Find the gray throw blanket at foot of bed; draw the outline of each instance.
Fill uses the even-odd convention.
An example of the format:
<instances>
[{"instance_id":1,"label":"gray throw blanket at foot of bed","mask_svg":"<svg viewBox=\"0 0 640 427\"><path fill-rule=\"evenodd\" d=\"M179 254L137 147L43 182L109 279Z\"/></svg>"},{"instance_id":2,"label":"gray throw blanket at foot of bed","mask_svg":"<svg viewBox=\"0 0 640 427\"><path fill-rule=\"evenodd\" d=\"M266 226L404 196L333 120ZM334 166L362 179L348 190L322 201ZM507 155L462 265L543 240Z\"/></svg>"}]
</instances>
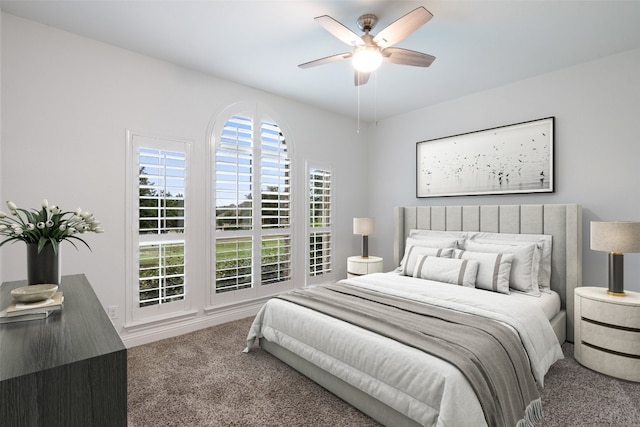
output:
<instances>
[{"instance_id":1,"label":"gray throw blanket at foot of bed","mask_svg":"<svg viewBox=\"0 0 640 427\"><path fill-rule=\"evenodd\" d=\"M482 407L487 424L492 427L532 426L542 418L540 398L525 351L517 336L505 326L492 320L373 291L344 284L333 284L288 292L276 297L331 316L387 337L445 360L457 367L467 379L475 392Z\"/></svg>"}]
</instances>

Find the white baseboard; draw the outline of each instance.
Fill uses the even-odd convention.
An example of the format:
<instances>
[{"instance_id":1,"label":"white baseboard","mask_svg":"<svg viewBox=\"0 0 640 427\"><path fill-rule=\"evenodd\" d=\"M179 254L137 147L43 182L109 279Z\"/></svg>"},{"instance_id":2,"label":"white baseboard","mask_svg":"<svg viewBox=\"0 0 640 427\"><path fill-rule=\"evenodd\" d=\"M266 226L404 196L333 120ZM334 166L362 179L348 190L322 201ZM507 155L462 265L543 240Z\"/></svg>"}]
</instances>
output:
<instances>
[{"instance_id":1,"label":"white baseboard","mask_svg":"<svg viewBox=\"0 0 640 427\"><path fill-rule=\"evenodd\" d=\"M264 303L262 300L231 309L207 310L205 314L199 316L188 320L163 325L126 334L121 337L126 347L129 348L181 335L210 327L256 315Z\"/></svg>"}]
</instances>

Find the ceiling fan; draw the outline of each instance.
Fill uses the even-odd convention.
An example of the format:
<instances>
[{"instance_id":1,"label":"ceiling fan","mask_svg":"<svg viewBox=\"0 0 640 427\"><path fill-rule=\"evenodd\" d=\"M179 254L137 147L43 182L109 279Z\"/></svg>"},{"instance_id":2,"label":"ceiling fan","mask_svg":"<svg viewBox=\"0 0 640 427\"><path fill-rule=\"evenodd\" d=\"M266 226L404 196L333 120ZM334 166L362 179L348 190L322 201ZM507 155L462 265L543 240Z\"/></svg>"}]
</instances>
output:
<instances>
[{"instance_id":1,"label":"ceiling fan","mask_svg":"<svg viewBox=\"0 0 640 427\"><path fill-rule=\"evenodd\" d=\"M314 19L326 30L345 43L354 47L353 51L330 56L301 64L297 66L303 69L351 58L355 69L354 84L358 86L367 83L370 75L383 62L423 67L428 67L435 60L434 56L419 52L392 46L406 37L430 20L434 16L423 7L418 7L389 25L373 37L370 32L379 20L375 14L366 14L359 17L357 23L364 34L359 36L339 22L327 15L318 16Z\"/></svg>"}]
</instances>

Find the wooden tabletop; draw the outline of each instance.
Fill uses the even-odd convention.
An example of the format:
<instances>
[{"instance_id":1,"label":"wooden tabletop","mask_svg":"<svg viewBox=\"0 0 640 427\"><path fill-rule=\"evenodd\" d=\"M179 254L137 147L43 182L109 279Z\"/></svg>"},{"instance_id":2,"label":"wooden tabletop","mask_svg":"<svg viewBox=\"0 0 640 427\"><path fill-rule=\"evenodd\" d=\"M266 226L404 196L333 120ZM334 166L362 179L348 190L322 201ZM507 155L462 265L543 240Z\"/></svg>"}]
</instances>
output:
<instances>
[{"instance_id":1,"label":"wooden tabletop","mask_svg":"<svg viewBox=\"0 0 640 427\"><path fill-rule=\"evenodd\" d=\"M62 277L59 289L64 294L64 305L62 309L43 319L0 324L0 381L83 360L125 349L123 343L96 296L89 282L83 274ZM0 287L0 309L6 308L12 300L10 291L15 288L26 285L26 281L4 282Z\"/></svg>"}]
</instances>

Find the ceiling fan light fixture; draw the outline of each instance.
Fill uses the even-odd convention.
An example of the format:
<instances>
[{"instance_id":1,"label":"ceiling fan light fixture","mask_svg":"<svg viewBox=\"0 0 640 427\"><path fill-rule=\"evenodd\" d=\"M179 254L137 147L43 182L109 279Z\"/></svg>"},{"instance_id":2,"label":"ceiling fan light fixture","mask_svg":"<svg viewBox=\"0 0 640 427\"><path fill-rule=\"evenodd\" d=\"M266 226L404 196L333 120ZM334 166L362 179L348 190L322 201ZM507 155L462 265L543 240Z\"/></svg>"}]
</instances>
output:
<instances>
[{"instance_id":1,"label":"ceiling fan light fixture","mask_svg":"<svg viewBox=\"0 0 640 427\"><path fill-rule=\"evenodd\" d=\"M360 72L367 73L374 71L379 68L382 62L382 56L380 51L377 47L373 46L364 46L364 47L357 49L353 55L352 62L355 69Z\"/></svg>"}]
</instances>

